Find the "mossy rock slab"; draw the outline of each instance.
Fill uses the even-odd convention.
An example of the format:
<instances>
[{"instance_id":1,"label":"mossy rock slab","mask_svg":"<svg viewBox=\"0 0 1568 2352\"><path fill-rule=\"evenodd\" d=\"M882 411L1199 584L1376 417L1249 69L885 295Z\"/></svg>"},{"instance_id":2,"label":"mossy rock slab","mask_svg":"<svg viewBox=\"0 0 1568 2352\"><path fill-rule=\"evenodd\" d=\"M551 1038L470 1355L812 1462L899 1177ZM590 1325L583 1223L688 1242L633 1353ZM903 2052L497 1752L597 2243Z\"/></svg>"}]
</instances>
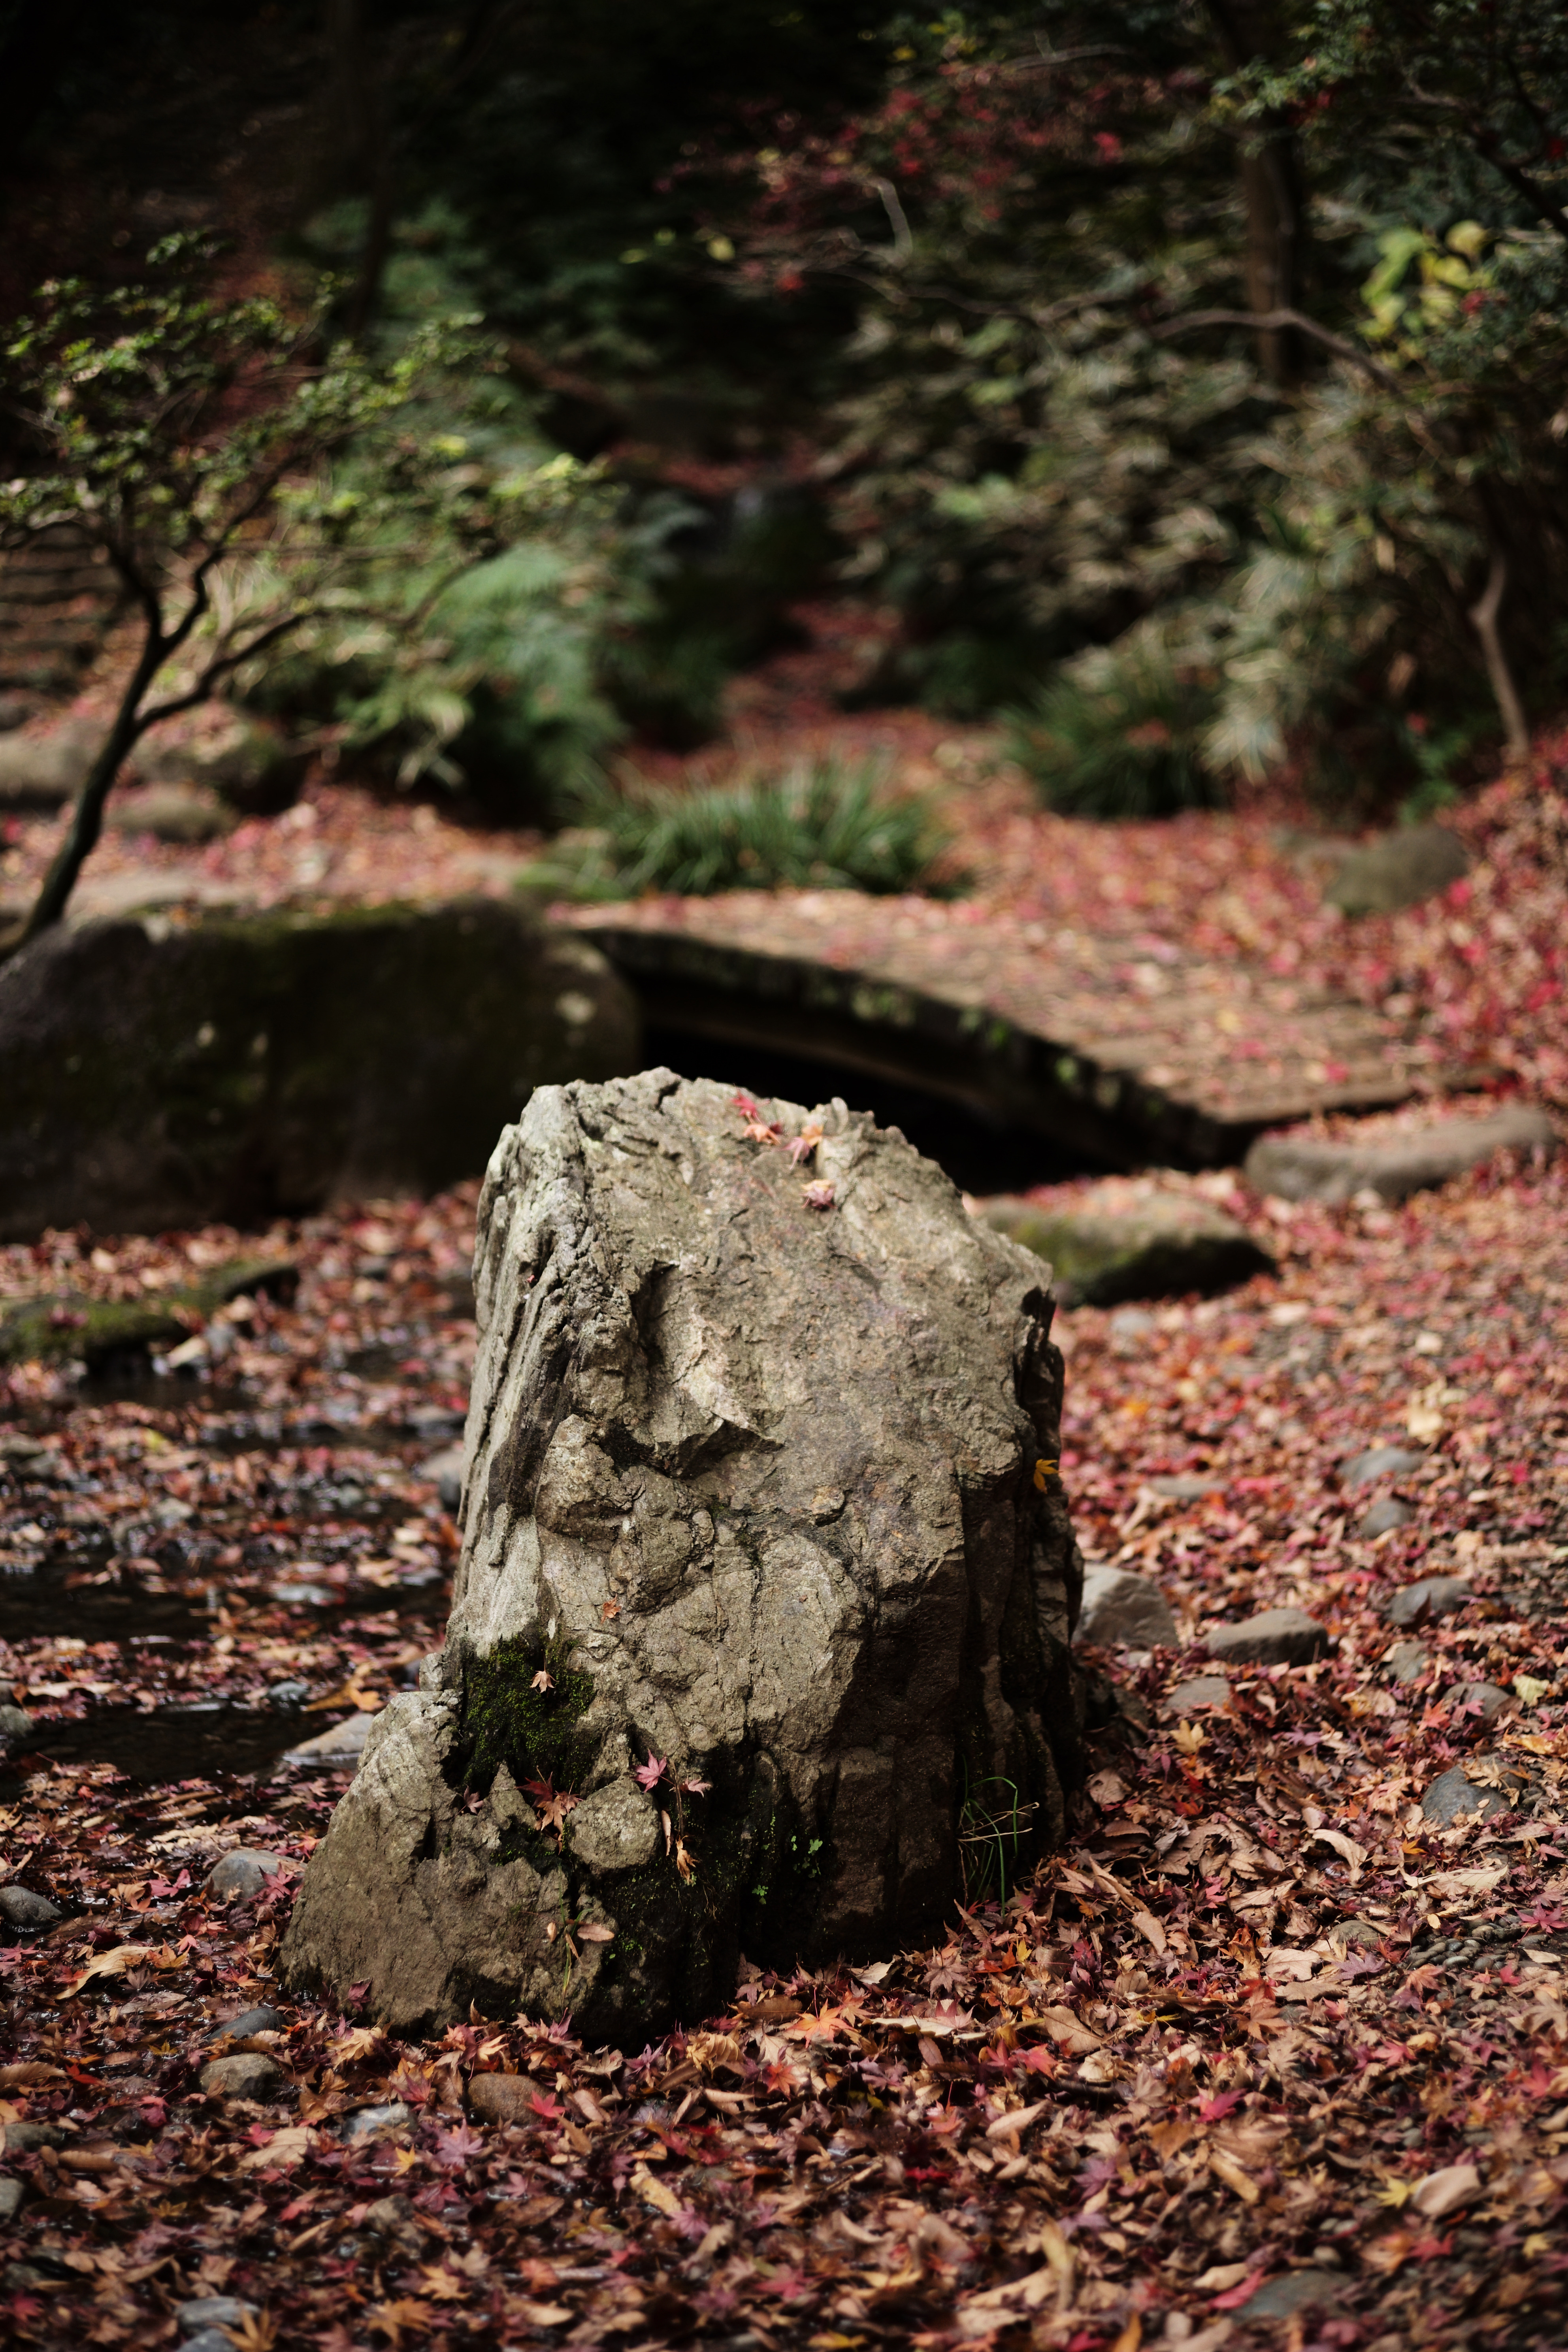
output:
<instances>
[{"instance_id":1,"label":"mossy rock slab","mask_svg":"<svg viewBox=\"0 0 1568 2352\"><path fill-rule=\"evenodd\" d=\"M57 928L0 971L0 1239L30 1239L45 1227L84 1223L102 1231L158 1230L217 1220L246 1225L353 1197L424 1193L483 1171L499 1133L540 1084L605 1076L635 1066L640 1052L636 1002L595 950L493 901L300 914L155 916Z\"/></svg>"},{"instance_id":2,"label":"mossy rock slab","mask_svg":"<svg viewBox=\"0 0 1568 2352\"><path fill-rule=\"evenodd\" d=\"M232 1260L195 1285L163 1291L139 1300L107 1300L67 1290L0 1301L0 1362L79 1359L92 1371L102 1371L117 1361L177 1345L221 1307L246 1294L289 1298L298 1285L298 1270L290 1260L273 1257Z\"/></svg>"},{"instance_id":3,"label":"mossy rock slab","mask_svg":"<svg viewBox=\"0 0 1568 2352\"><path fill-rule=\"evenodd\" d=\"M1396 911L1434 896L1468 874L1470 861L1464 845L1449 828L1434 823L1397 828L1355 849L1344 860L1325 893L1326 899L1349 917Z\"/></svg>"},{"instance_id":4,"label":"mossy rock slab","mask_svg":"<svg viewBox=\"0 0 1568 2352\"><path fill-rule=\"evenodd\" d=\"M1108 1306L1130 1300L1219 1292L1258 1274L1276 1271L1276 1260L1237 1221L1191 1191L1164 1191L1146 1181L1110 1180L1067 1203L1046 1203L1004 1195L977 1204L985 1223L1050 1263L1062 1303Z\"/></svg>"}]
</instances>

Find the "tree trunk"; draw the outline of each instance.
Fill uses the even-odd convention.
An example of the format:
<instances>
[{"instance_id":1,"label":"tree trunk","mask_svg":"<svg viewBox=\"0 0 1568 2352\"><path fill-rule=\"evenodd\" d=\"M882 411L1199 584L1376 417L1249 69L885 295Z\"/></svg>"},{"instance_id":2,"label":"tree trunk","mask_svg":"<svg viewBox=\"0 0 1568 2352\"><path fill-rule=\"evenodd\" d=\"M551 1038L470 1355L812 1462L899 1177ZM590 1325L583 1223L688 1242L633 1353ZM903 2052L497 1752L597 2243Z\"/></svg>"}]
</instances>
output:
<instances>
[{"instance_id":1,"label":"tree trunk","mask_svg":"<svg viewBox=\"0 0 1568 2352\"><path fill-rule=\"evenodd\" d=\"M47 873L30 912L19 930L0 948L0 955L13 953L61 919L82 867L100 837L104 807L121 764L142 731L141 707L169 648L160 625L150 619L142 654L124 690L109 733L89 770L74 806L66 836Z\"/></svg>"},{"instance_id":2,"label":"tree trunk","mask_svg":"<svg viewBox=\"0 0 1568 2352\"><path fill-rule=\"evenodd\" d=\"M380 77L375 68L367 34L365 0L325 0L324 25L332 66L336 137L351 184L367 196L369 209L357 274L348 304L348 331L354 342L363 342L377 301L390 241L393 204L393 176L389 130Z\"/></svg>"},{"instance_id":3,"label":"tree trunk","mask_svg":"<svg viewBox=\"0 0 1568 2352\"><path fill-rule=\"evenodd\" d=\"M1247 225L1245 278L1249 308L1259 318L1300 306L1305 275L1306 238L1305 197L1294 140L1283 119L1270 114L1257 127L1261 144L1240 157L1240 175ZM1210 10L1227 67L1234 72L1277 53L1281 36L1268 11L1248 0L1210 0ZM1272 326L1261 330L1256 339L1260 364L1274 382L1283 386L1297 381L1302 370L1302 344L1291 328Z\"/></svg>"}]
</instances>

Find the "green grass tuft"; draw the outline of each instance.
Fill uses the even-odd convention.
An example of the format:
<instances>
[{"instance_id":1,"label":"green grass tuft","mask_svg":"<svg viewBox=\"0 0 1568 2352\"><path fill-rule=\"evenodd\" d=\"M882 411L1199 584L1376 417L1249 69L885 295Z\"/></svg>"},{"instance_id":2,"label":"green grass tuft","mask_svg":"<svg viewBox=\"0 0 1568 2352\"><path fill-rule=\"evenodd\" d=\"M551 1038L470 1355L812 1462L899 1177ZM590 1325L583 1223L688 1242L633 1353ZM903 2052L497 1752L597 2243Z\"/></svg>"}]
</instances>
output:
<instances>
[{"instance_id":1,"label":"green grass tuft","mask_svg":"<svg viewBox=\"0 0 1568 2352\"><path fill-rule=\"evenodd\" d=\"M926 797L889 794L881 767L826 759L788 772L681 793L644 786L616 796L603 793L584 811L589 825L559 842L545 866L524 876L528 887L557 877L567 895L631 897L650 890L696 896L739 888L851 887L873 893L900 893L928 883L932 865L948 845Z\"/></svg>"},{"instance_id":2,"label":"green grass tuft","mask_svg":"<svg viewBox=\"0 0 1568 2352\"><path fill-rule=\"evenodd\" d=\"M1061 814L1106 820L1151 818L1219 803L1225 794L1203 756L1203 737L1215 712L1215 688L1201 671L1183 662L1144 630L1110 646L1095 648L1061 667L1030 709L1010 714L1010 754L1032 776L1047 803Z\"/></svg>"}]
</instances>

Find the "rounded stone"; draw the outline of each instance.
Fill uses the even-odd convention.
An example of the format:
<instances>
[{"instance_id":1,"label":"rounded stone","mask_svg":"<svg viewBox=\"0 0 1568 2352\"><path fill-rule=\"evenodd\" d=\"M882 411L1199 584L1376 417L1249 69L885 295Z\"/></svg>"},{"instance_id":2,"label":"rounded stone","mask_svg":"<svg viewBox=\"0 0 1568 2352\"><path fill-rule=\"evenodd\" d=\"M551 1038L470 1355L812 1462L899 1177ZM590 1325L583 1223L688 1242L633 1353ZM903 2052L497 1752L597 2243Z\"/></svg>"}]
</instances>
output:
<instances>
[{"instance_id":1,"label":"rounded stone","mask_svg":"<svg viewBox=\"0 0 1568 2352\"><path fill-rule=\"evenodd\" d=\"M1434 1622L1455 1612L1466 1605L1472 1597L1471 1587L1464 1578L1438 1573L1423 1579L1394 1592L1384 1612L1390 1622L1402 1628Z\"/></svg>"},{"instance_id":2,"label":"rounded stone","mask_svg":"<svg viewBox=\"0 0 1568 2352\"><path fill-rule=\"evenodd\" d=\"M1162 1591L1150 1579L1104 1565L1094 1565L1086 1571L1076 1638L1110 1646L1146 1649L1176 1645L1179 1637L1174 1616Z\"/></svg>"},{"instance_id":3,"label":"rounded stone","mask_svg":"<svg viewBox=\"0 0 1568 2352\"><path fill-rule=\"evenodd\" d=\"M0 2228L9 2224L15 2218L24 2200L26 2190L24 2181L13 2176L0 2177Z\"/></svg>"},{"instance_id":4,"label":"rounded stone","mask_svg":"<svg viewBox=\"0 0 1568 2352\"><path fill-rule=\"evenodd\" d=\"M1357 1528L1357 1536L1363 1540L1372 1540L1396 1530L1409 1523L1414 1516L1410 1507L1394 1496L1384 1496L1374 1502L1363 1516Z\"/></svg>"},{"instance_id":5,"label":"rounded stone","mask_svg":"<svg viewBox=\"0 0 1568 2352\"><path fill-rule=\"evenodd\" d=\"M37 1929L47 1927L60 1919L62 1913L47 1897L17 1885L0 1887L0 1915L11 1927Z\"/></svg>"},{"instance_id":6,"label":"rounded stone","mask_svg":"<svg viewBox=\"0 0 1568 2352\"><path fill-rule=\"evenodd\" d=\"M205 1890L214 1899L222 1902L250 1899L262 1892L269 1881L288 1866L287 1858L270 1852L238 1847L222 1856L206 1877Z\"/></svg>"},{"instance_id":7,"label":"rounded stone","mask_svg":"<svg viewBox=\"0 0 1568 2352\"><path fill-rule=\"evenodd\" d=\"M468 2103L473 2115L485 2122L499 2125L534 2120L533 2100L539 2095L539 2085L529 2076L489 2073L472 2075L468 2086Z\"/></svg>"},{"instance_id":8,"label":"rounded stone","mask_svg":"<svg viewBox=\"0 0 1568 2352\"><path fill-rule=\"evenodd\" d=\"M1461 1685L1452 1695L1453 1705L1458 1708L1468 1709L1482 1724L1490 1724L1503 1708L1510 1704L1512 1694L1500 1686L1481 1679Z\"/></svg>"},{"instance_id":9,"label":"rounded stone","mask_svg":"<svg viewBox=\"0 0 1568 2352\"><path fill-rule=\"evenodd\" d=\"M1384 1445L1366 1449L1342 1464L1339 1474L1341 1486L1348 1489L1373 1483L1382 1477L1403 1475L1421 1466L1426 1457L1419 1453L1399 1446Z\"/></svg>"},{"instance_id":10,"label":"rounded stone","mask_svg":"<svg viewBox=\"0 0 1568 2352\"><path fill-rule=\"evenodd\" d=\"M232 2019L215 2022L210 2038L228 2037L237 2041L264 2032L287 2031L287 2021L282 2012L272 2007L262 2005L241 2012Z\"/></svg>"},{"instance_id":11,"label":"rounded stone","mask_svg":"<svg viewBox=\"0 0 1568 2352\"><path fill-rule=\"evenodd\" d=\"M1210 1654L1240 1663L1304 1664L1326 1655L1331 1646L1327 1630L1299 1608L1282 1607L1266 1611L1239 1623L1214 1628L1205 1636L1205 1644Z\"/></svg>"},{"instance_id":12,"label":"rounded stone","mask_svg":"<svg viewBox=\"0 0 1568 2352\"><path fill-rule=\"evenodd\" d=\"M1510 1810L1510 1799L1500 1790L1479 1787L1469 1780L1462 1766L1456 1765L1438 1777L1428 1788L1421 1801L1422 1815L1440 1826L1449 1826L1461 1818L1477 1814L1484 1821Z\"/></svg>"},{"instance_id":13,"label":"rounded stone","mask_svg":"<svg viewBox=\"0 0 1568 2352\"><path fill-rule=\"evenodd\" d=\"M279 2096L287 2081L282 2070L272 2058L261 2053L241 2053L211 2060L202 2068L198 2082L204 2094L232 2099L268 2102Z\"/></svg>"},{"instance_id":14,"label":"rounded stone","mask_svg":"<svg viewBox=\"0 0 1568 2352\"><path fill-rule=\"evenodd\" d=\"M370 2106L350 2113L343 2117L340 2128L344 2142L352 2143L400 2128L410 2123L412 2112L405 2103L399 2101Z\"/></svg>"},{"instance_id":15,"label":"rounded stone","mask_svg":"<svg viewBox=\"0 0 1568 2352\"><path fill-rule=\"evenodd\" d=\"M1382 1663L1384 1671L1398 1684L1410 1685L1419 1681L1430 1664L1431 1654L1424 1644L1413 1638L1393 1643L1385 1653Z\"/></svg>"},{"instance_id":16,"label":"rounded stone","mask_svg":"<svg viewBox=\"0 0 1568 2352\"><path fill-rule=\"evenodd\" d=\"M34 1730L34 1718L28 1711L13 1704L0 1705L0 1744L11 1745L25 1738Z\"/></svg>"}]
</instances>

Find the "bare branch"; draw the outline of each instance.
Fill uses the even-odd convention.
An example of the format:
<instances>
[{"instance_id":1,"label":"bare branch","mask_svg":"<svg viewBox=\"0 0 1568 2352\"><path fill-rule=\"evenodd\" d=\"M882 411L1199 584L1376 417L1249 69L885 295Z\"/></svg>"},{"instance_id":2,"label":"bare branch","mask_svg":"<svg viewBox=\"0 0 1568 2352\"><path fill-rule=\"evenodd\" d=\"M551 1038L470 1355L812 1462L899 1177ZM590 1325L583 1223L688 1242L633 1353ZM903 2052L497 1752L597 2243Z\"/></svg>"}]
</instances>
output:
<instances>
[{"instance_id":1,"label":"bare branch","mask_svg":"<svg viewBox=\"0 0 1568 2352\"><path fill-rule=\"evenodd\" d=\"M1191 313L1150 328L1149 331L1153 341L1170 340L1182 333L1216 327L1242 327L1256 333L1294 329L1366 373L1382 387L1407 401L1406 390L1394 373L1359 347L1331 332L1303 313L1290 307L1262 313L1235 310L1211 310Z\"/></svg>"}]
</instances>

